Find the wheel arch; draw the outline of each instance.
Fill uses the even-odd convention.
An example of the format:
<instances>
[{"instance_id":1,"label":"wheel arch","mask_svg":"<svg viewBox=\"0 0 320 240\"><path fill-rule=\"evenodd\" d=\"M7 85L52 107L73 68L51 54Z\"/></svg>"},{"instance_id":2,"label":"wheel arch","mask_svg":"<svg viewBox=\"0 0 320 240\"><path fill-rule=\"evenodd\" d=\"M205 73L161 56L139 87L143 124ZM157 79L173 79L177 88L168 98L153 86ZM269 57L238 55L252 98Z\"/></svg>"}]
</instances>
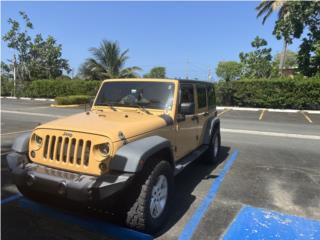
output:
<instances>
[{"instance_id":1,"label":"wheel arch","mask_svg":"<svg viewBox=\"0 0 320 240\"><path fill-rule=\"evenodd\" d=\"M28 151L29 146L29 142L31 135L31 133L29 132L27 133L25 133L17 137L14 141L12 146L12 150L19 153L27 153Z\"/></svg>"},{"instance_id":2,"label":"wheel arch","mask_svg":"<svg viewBox=\"0 0 320 240\"><path fill-rule=\"evenodd\" d=\"M217 117L212 117L208 119L207 124L205 127L205 132L203 142L205 144L209 144L213 136L216 131L220 131L220 119Z\"/></svg>"},{"instance_id":3,"label":"wheel arch","mask_svg":"<svg viewBox=\"0 0 320 240\"><path fill-rule=\"evenodd\" d=\"M141 171L145 166L153 163L152 160L155 160L155 164L157 161L157 159L165 160L169 162L172 167L174 167L174 160L170 141L167 139L160 136L150 136L130 143L123 146L118 150L109 165L110 170L133 173Z\"/></svg>"}]
</instances>

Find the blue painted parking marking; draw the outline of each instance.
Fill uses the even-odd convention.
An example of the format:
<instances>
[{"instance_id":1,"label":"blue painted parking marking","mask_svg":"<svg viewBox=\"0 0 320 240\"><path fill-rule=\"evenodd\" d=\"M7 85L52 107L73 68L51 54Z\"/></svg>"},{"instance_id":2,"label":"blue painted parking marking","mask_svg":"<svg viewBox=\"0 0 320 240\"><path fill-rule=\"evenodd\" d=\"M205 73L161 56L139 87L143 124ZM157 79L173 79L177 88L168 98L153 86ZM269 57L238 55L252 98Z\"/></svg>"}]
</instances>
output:
<instances>
[{"instance_id":1,"label":"blue painted parking marking","mask_svg":"<svg viewBox=\"0 0 320 240\"><path fill-rule=\"evenodd\" d=\"M2 200L1 201L1 205L14 201L22 197L22 195L18 194L14 195L13 195L9 197Z\"/></svg>"},{"instance_id":2,"label":"blue painted parking marking","mask_svg":"<svg viewBox=\"0 0 320 240\"><path fill-rule=\"evenodd\" d=\"M190 239L197 228L197 227L210 205L214 200L221 184L222 183L225 176L230 169L233 163L236 159L238 155L238 150L235 150L229 159L228 159L219 175L214 181L209 190L209 191L206 196L202 201L197 209L185 226L181 233L179 237L179 240L183 240Z\"/></svg>"},{"instance_id":3,"label":"blue painted parking marking","mask_svg":"<svg viewBox=\"0 0 320 240\"><path fill-rule=\"evenodd\" d=\"M64 221L66 223L70 224L75 224L85 229L93 232L97 232L101 234L119 239L138 240L150 240L154 238L150 235L143 233L130 229L124 227L118 226L108 223L104 221L100 221L96 219L87 217L85 218L68 213L62 212L52 208L33 202L24 198L19 200L20 206L24 208L30 209L36 213L45 214L50 217L60 220Z\"/></svg>"},{"instance_id":4,"label":"blue painted parking marking","mask_svg":"<svg viewBox=\"0 0 320 240\"><path fill-rule=\"evenodd\" d=\"M225 234L222 239L227 240L239 239L254 240L266 239L271 240L277 239L286 240L293 240L291 239L300 240L315 240L320 239L320 221L289 215L273 211L246 206L247 207L242 208L230 227Z\"/></svg>"}]
</instances>

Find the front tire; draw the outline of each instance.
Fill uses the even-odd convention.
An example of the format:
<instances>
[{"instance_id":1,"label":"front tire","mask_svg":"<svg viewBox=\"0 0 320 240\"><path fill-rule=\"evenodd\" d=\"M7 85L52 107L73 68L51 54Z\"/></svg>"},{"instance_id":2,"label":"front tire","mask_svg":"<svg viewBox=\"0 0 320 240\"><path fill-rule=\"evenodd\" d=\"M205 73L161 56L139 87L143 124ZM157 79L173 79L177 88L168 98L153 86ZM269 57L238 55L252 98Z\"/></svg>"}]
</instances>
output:
<instances>
[{"instance_id":1,"label":"front tire","mask_svg":"<svg viewBox=\"0 0 320 240\"><path fill-rule=\"evenodd\" d=\"M163 223L167 217L173 192L173 171L171 165L166 161L160 161L151 171L142 185L138 197L133 204L130 209L127 213L126 220L126 224L130 227L139 230L152 233L156 231Z\"/></svg>"},{"instance_id":2,"label":"front tire","mask_svg":"<svg viewBox=\"0 0 320 240\"><path fill-rule=\"evenodd\" d=\"M204 156L204 162L208 163L209 164L216 164L219 162L219 158L221 145L221 140L220 131L221 130L217 129L214 134L209 144L209 147Z\"/></svg>"}]
</instances>

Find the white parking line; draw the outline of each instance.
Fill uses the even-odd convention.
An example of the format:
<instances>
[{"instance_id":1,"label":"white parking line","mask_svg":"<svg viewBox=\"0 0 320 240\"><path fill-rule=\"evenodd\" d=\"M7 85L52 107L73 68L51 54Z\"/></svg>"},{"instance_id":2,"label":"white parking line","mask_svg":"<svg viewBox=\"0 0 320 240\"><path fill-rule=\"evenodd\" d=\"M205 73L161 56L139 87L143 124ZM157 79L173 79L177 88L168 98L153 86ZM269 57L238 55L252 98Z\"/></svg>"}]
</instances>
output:
<instances>
[{"instance_id":1,"label":"white parking line","mask_svg":"<svg viewBox=\"0 0 320 240\"><path fill-rule=\"evenodd\" d=\"M311 119L307 114L302 111L301 112L301 113L309 123L312 123L312 120Z\"/></svg>"},{"instance_id":2,"label":"white parking line","mask_svg":"<svg viewBox=\"0 0 320 240\"><path fill-rule=\"evenodd\" d=\"M227 112L231 111L231 109L225 109L225 110L221 112L216 116L220 116Z\"/></svg>"},{"instance_id":3,"label":"white parking line","mask_svg":"<svg viewBox=\"0 0 320 240\"><path fill-rule=\"evenodd\" d=\"M41 113L35 113L27 112L15 111L5 110L1 110L2 113L9 113L14 114L27 115L34 116L49 117L55 118L64 117L61 115L45 114Z\"/></svg>"},{"instance_id":4,"label":"white parking line","mask_svg":"<svg viewBox=\"0 0 320 240\"><path fill-rule=\"evenodd\" d=\"M20 131L14 132L4 133L0 135L2 136L13 135L17 134L24 133L32 131L33 130L23 130L25 131Z\"/></svg>"},{"instance_id":5,"label":"white parking line","mask_svg":"<svg viewBox=\"0 0 320 240\"><path fill-rule=\"evenodd\" d=\"M261 121L265 113L266 109L262 110L262 111L259 117L259 121Z\"/></svg>"},{"instance_id":6,"label":"white parking line","mask_svg":"<svg viewBox=\"0 0 320 240\"><path fill-rule=\"evenodd\" d=\"M258 131L253 130L235 129L231 129L221 128L221 132L230 133L246 134L255 135L266 136L281 137L292 138L301 139L320 140L320 136L316 135L295 134L289 133L270 132Z\"/></svg>"}]
</instances>

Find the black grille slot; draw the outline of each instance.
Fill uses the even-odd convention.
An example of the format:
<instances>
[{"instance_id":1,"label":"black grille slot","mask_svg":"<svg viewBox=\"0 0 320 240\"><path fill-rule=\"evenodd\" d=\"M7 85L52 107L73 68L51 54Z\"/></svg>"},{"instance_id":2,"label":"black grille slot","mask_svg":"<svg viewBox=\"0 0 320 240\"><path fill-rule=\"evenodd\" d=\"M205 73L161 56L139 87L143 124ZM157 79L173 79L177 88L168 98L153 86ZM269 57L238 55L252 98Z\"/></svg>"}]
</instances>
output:
<instances>
[{"instance_id":1,"label":"black grille slot","mask_svg":"<svg viewBox=\"0 0 320 240\"><path fill-rule=\"evenodd\" d=\"M74 155L76 143L76 139L74 138L72 138L71 142L70 153L69 162L72 163L74 162Z\"/></svg>"},{"instance_id":2,"label":"black grille slot","mask_svg":"<svg viewBox=\"0 0 320 240\"><path fill-rule=\"evenodd\" d=\"M88 166L89 162L90 155L91 145L91 141L86 141L85 152L84 163L82 163L86 166Z\"/></svg>"},{"instance_id":3,"label":"black grille slot","mask_svg":"<svg viewBox=\"0 0 320 240\"><path fill-rule=\"evenodd\" d=\"M62 137L58 137L57 145L56 150L56 160L60 161L60 155L62 143Z\"/></svg>"},{"instance_id":4,"label":"black grille slot","mask_svg":"<svg viewBox=\"0 0 320 240\"><path fill-rule=\"evenodd\" d=\"M55 147L56 137L54 136L53 135L51 139L50 150L50 159L53 160L54 155L54 151Z\"/></svg>"},{"instance_id":5,"label":"black grille slot","mask_svg":"<svg viewBox=\"0 0 320 240\"><path fill-rule=\"evenodd\" d=\"M78 145L77 158L76 162L79 166L81 164L81 160L83 148L83 143L84 143L82 139L80 140L79 141Z\"/></svg>"},{"instance_id":6,"label":"black grille slot","mask_svg":"<svg viewBox=\"0 0 320 240\"><path fill-rule=\"evenodd\" d=\"M45 139L44 148L44 158L47 158L48 154L48 147L50 138L48 134Z\"/></svg>"},{"instance_id":7,"label":"black grille slot","mask_svg":"<svg viewBox=\"0 0 320 240\"><path fill-rule=\"evenodd\" d=\"M69 146L69 138L65 138L63 149L62 156L62 161L65 162L66 162L67 157L67 153Z\"/></svg>"}]
</instances>

